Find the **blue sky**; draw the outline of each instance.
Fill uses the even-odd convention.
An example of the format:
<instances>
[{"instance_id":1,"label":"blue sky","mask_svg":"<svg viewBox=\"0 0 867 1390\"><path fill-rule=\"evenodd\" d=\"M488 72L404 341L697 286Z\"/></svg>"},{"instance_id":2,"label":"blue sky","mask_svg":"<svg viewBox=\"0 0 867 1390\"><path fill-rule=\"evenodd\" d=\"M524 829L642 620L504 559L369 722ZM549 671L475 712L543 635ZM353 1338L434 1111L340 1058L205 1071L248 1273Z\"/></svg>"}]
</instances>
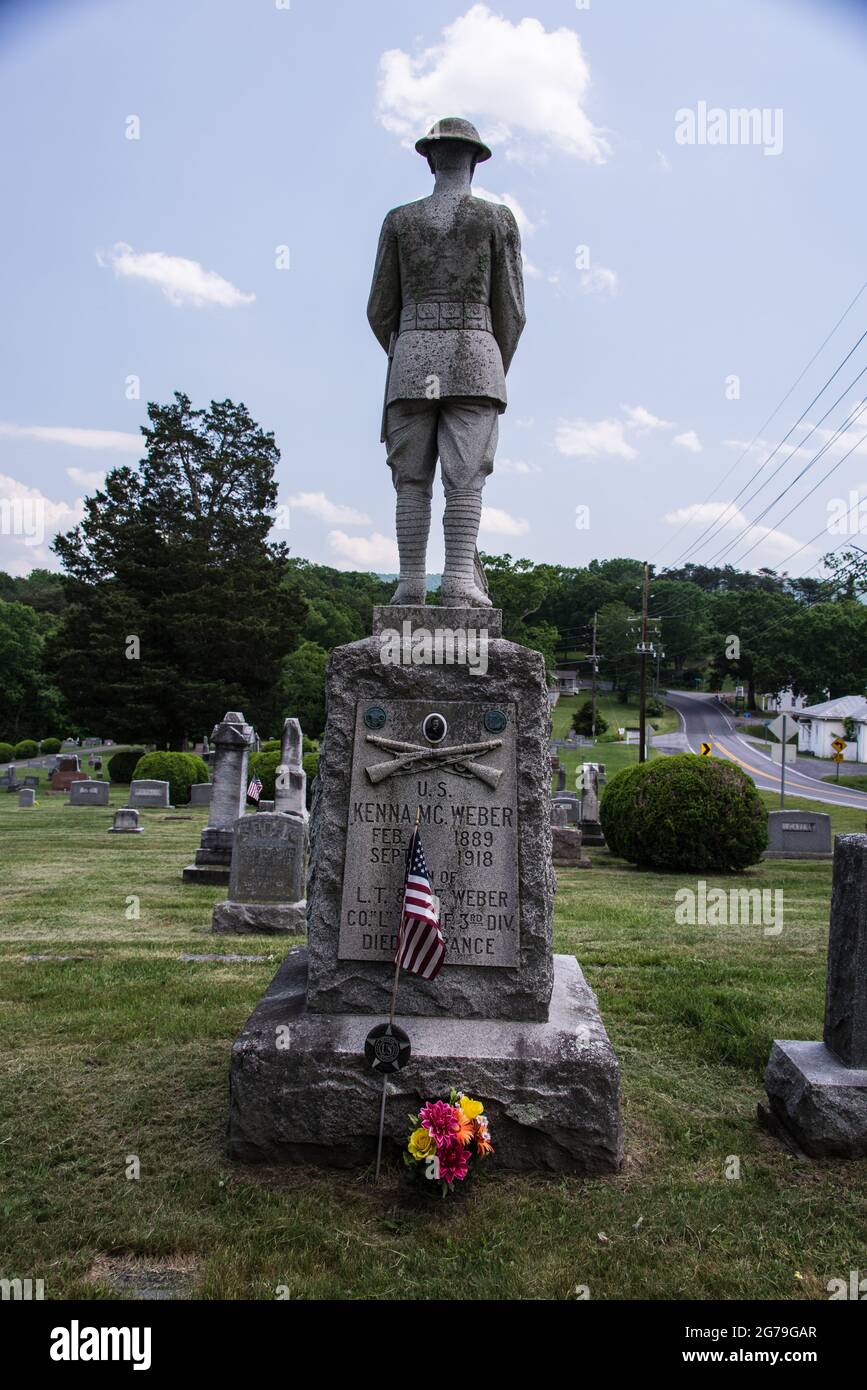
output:
<instances>
[{"instance_id":1,"label":"blue sky","mask_svg":"<svg viewBox=\"0 0 867 1390\"><path fill-rule=\"evenodd\" d=\"M672 561L709 526L721 528L694 551L704 561L727 545L731 561L758 539L744 566L781 562L825 525L833 500L867 492L867 412L752 532L746 527L867 394L866 375L749 506L725 508L867 327L867 290L755 447L721 481L865 281L863 155L867 23L862 6L797 0L594 0L585 8L559 0L482 5L384 0L173 0L49 0L0 6L0 130L6 206L0 232L4 332L0 341L0 504L38 502L47 533L4 522L0 566L18 574L52 561L46 540L75 521L77 502L110 466L135 459L145 402L183 389L198 403L230 395L278 438L285 539L295 553L340 567L394 569L391 483L378 434L385 360L366 323L365 308L379 225L388 207L428 194L431 176L411 144L433 117L457 113L473 119L495 149L474 183L513 205L524 235L528 324L512 368L495 472L486 489L483 548L572 565L615 554ZM679 143L698 105L766 110L765 143ZM758 480L763 482L867 362L865 342ZM839 532L802 550L786 568L810 573ZM837 472L777 528L775 521L854 443ZM429 569L442 559L438 520L433 525ZM128 399L128 377L139 378L141 399ZM278 247L288 247L288 268L277 268Z\"/></svg>"}]
</instances>

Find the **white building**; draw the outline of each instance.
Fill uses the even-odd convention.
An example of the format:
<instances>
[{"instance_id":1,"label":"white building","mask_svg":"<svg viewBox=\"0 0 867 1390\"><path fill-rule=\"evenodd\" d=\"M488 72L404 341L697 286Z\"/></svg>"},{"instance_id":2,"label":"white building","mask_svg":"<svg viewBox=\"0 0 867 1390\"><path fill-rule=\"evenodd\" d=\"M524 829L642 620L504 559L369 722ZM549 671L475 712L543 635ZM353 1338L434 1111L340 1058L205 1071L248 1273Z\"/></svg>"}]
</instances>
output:
<instances>
[{"instance_id":1,"label":"white building","mask_svg":"<svg viewBox=\"0 0 867 1390\"><path fill-rule=\"evenodd\" d=\"M565 667L556 667L554 673L557 689L561 695L573 695L577 693L580 687L577 669Z\"/></svg>"},{"instance_id":2,"label":"white building","mask_svg":"<svg viewBox=\"0 0 867 1390\"><path fill-rule=\"evenodd\" d=\"M761 696L762 709L767 712L776 713L800 711L806 708L807 697L803 695L795 696L790 687L775 693L766 693Z\"/></svg>"},{"instance_id":3,"label":"white building","mask_svg":"<svg viewBox=\"0 0 867 1390\"><path fill-rule=\"evenodd\" d=\"M823 759L830 759L835 751L831 745L835 739L842 739L846 745L843 755L845 761L862 761L867 751L867 700L862 696L846 696L805 707L798 712L798 750ZM854 732L854 737L847 737L846 721L854 721L854 729L850 723L850 732Z\"/></svg>"}]
</instances>

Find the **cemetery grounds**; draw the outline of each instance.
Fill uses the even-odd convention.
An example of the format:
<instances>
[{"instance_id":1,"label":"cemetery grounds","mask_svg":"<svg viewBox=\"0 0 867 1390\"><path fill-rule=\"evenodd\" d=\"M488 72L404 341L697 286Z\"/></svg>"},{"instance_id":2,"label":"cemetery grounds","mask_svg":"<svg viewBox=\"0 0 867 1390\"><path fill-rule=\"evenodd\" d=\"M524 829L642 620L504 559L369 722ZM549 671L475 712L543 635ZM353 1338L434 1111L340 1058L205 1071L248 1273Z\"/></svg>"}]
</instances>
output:
<instances>
[{"instance_id":1,"label":"cemetery grounds","mask_svg":"<svg viewBox=\"0 0 867 1390\"><path fill-rule=\"evenodd\" d=\"M0 1277L43 1278L48 1299L171 1296L217 1299L329 1298L560 1299L825 1299L827 1281L867 1268L867 1163L800 1161L762 1131L754 1117L772 1038L821 1038L831 864L775 860L738 877L710 876L708 887L783 888L786 917L781 935L767 938L759 926L677 926L674 897L690 876L639 872L602 850L591 850L593 869L559 873L553 948L577 956L596 993L622 1069L626 1164L619 1175L596 1179L489 1172L455 1200L418 1202L407 1193L397 1157L377 1189L371 1172L257 1168L228 1162L223 1148L230 1046L293 940L210 935L211 908L225 890L181 884L207 816L205 808L142 813L143 835L108 836L112 809L126 802L127 787L112 787L110 809L67 807L67 796L47 796L44 775L37 810L18 810L16 795L1 796L2 890L0 897ZM835 832L864 830L863 812L830 807ZM593 756L615 771L616 758L637 752L601 744ZM211 953L222 959L195 963L183 957Z\"/></svg>"}]
</instances>

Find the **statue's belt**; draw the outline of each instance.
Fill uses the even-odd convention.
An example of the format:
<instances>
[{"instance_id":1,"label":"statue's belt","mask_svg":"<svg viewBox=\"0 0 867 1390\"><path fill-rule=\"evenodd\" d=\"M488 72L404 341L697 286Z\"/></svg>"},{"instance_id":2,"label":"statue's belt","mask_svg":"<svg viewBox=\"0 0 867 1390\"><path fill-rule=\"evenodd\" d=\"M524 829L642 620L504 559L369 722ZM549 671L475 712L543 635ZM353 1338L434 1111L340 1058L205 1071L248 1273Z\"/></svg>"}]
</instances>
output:
<instances>
[{"instance_id":1,"label":"statue's belt","mask_svg":"<svg viewBox=\"0 0 867 1390\"><path fill-rule=\"evenodd\" d=\"M402 307L398 332L458 329L493 332L491 312L487 304L463 301L429 302L408 303Z\"/></svg>"}]
</instances>

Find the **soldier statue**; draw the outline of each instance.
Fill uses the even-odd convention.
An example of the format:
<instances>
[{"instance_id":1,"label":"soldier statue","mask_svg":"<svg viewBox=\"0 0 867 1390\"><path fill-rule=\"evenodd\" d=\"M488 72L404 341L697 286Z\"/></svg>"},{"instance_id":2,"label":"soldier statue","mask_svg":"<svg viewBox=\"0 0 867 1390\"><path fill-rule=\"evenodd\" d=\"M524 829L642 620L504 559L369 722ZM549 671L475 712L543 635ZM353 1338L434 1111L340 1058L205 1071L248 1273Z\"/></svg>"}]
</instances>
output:
<instances>
[{"instance_id":1,"label":"soldier statue","mask_svg":"<svg viewBox=\"0 0 867 1390\"><path fill-rule=\"evenodd\" d=\"M444 521L445 560L441 593L443 606L491 607L476 548L485 480L493 467L500 415L506 408L505 378L525 322L519 231L510 209L472 195L471 182L476 164L492 156L469 120L451 117L439 121L414 146L427 160L435 181L432 195L389 211L381 230L368 308L368 321L389 358L382 431L396 492L396 527L401 574L393 605L424 604L426 596L426 555L435 467L439 457L445 498Z\"/></svg>"}]
</instances>

